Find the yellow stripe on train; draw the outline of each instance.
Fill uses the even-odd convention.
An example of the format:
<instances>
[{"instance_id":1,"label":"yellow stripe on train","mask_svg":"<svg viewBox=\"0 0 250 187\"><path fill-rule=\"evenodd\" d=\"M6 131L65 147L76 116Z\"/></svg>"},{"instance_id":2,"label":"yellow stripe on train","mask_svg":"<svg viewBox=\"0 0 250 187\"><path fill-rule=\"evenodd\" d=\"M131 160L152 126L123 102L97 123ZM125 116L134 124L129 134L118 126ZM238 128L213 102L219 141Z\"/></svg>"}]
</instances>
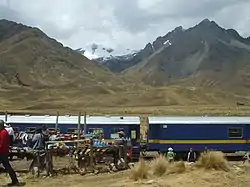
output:
<instances>
[{"instance_id":1,"label":"yellow stripe on train","mask_svg":"<svg viewBox=\"0 0 250 187\"><path fill-rule=\"evenodd\" d=\"M243 139L239 140L162 140L154 139L150 139L149 138L148 143L166 144L241 144L250 143L250 140L241 140Z\"/></svg>"},{"instance_id":2,"label":"yellow stripe on train","mask_svg":"<svg viewBox=\"0 0 250 187\"><path fill-rule=\"evenodd\" d=\"M115 141L115 139L104 139L105 142L111 143ZM141 141L138 139L135 141L138 143Z\"/></svg>"}]
</instances>

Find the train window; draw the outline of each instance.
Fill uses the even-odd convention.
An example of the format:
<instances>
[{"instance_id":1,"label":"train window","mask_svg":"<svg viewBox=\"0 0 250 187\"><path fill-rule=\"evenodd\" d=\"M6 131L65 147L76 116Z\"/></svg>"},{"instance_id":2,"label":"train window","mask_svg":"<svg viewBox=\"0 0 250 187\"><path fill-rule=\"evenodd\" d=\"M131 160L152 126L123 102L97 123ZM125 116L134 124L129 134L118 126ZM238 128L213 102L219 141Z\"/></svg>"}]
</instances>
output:
<instances>
[{"instance_id":1,"label":"train window","mask_svg":"<svg viewBox=\"0 0 250 187\"><path fill-rule=\"evenodd\" d=\"M92 134L92 133L95 134L103 134L104 132L105 131L101 128L89 128L88 132Z\"/></svg>"},{"instance_id":2,"label":"train window","mask_svg":"<svg viewBox=\"0 0 250 187\"><path fill-rule=\"evenodd\" d=\"M243 129L241 128L229 128L228 130L228 134L229 138L242 138L243 136Z\"/></svg>"},{"instance_id":3,"label":"train window","mask_svg":"<svg viewBox=\"0 0 250 187\"><path fill-rule=\"evenodd\" d=\"M31 133L35 132L36 128L37 127L27 127L25 131L27 133Z\"/></svg>"},{"instance_id":4,"label":"train window","mask_svg":"<svg viewBox=\"0 0 250 187\"><path fill-rule=\"evenodd\" d=\"M136 130L131 130L131 139L136 139Z\"/></svg>"},{"instance_id":5,"label":"train window","mask_svg":"<svg viewBox=\"0 0 250 187\"><path fill-rule=\"evenodd\" d=\"M67 133L72 134L77 134L78 132L77 128L68 128L68 129Z\"/></svg>"},{"instance_id":6,"label":"train window","mask_svg":"<svg viewBox=\"0 0 250 187\"><path fill-rule=\"evenodd\" d=\"M124 133L124 129L122 128L114 128L110 130L110 135L111 139L114 139L119 138L118 132L123 131Z\"/></svg>"}]
</instances>

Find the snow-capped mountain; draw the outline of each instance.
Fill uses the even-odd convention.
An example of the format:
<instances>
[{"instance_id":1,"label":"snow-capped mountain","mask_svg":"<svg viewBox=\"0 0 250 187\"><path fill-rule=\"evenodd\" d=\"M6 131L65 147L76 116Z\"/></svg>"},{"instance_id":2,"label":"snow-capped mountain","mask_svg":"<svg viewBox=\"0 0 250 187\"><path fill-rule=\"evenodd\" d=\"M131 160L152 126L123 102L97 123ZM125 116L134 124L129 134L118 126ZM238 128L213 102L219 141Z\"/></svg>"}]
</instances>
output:
<instances>
[{"instance_id":1,"label":"snow-capped mountain","mask_svg":"<svg viewBox=\"0 0 250 187\"><path fill-rule=\"evenodd\" d=\"M115 50L111 48L102 46L103 45L95 44L90 44L88 45L87 45L82 48L76 49L77 52L79 52L89 59L92 60L96 60L100 62L101 62L114 58L120 58L121 56L124 58L131 58L129 57L134 55L137 51L128 49L124 52L122 53Z\"/></svg>"}]
</instances>

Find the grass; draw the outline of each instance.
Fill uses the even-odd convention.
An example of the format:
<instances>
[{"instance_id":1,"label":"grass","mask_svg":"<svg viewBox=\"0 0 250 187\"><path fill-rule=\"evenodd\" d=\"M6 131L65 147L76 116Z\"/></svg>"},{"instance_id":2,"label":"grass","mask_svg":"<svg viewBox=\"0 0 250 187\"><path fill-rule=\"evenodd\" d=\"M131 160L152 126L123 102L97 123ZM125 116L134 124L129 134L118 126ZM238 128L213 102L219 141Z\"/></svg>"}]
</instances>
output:
<instances>
[{"instance_id":1,"label":"grass","mask_svg":"<svg viewBox=\"0 0 250 187\"><path fill-rule=\"evenodd\" d=\"M71 88L32 89L17 88L9 89L0 89L0 111L5 112L5 111L27 113L56 114L58 110L61 114L78 114L79 111L83 112L86 111L90 115L137 115L141 116L156 115L175 115L179 116L196 115L241 115L245 116L250 114L250 105L248 105L250 98L230 92L224 92L220 90L201 88L193 90L189 88L174 86L157 88L137 86L137 87L131 88L127 86L121 86L121 90L110 90L115 88L111 86L109 92L105 93L94 87L78 89L80 88L70 89ZM236 107L236 101L244 102L245 106ZM99 85L104 89L109 90L103 85Z\"/></svg>"},{"instance_id":2,"label":"grass","mask_svg":"<svg viewBox=\"0 0 250 187\"><path fill-rule=\"evenodd\" d=\"M46 102L39 104L39 107L35 107L36 103L32 106L26 107L24 102L24 105L16 105L18 104L0 102L1 104L0 112L3 113L6 111L10 113L31 114L37 114L46 115L44 114L56 115L57 111L59 111L60 115L70 114L73 115L78 115L79 111L83 114L85 110L88 115L134 115L145 117L144 116L201 116L207 115L214 116L250 116L250 106L244 106L238 107L231 105L204 105L182 106L154 106L142 107L138 106L124 107L120 106L106 107L105 106L101 107L85 107L79 103L80 106L74 107L72 103L65 104L65 107L57 107L57 104L53 105L53 103Z\"/></svg>"},{"instance_id":3,"label":"grass","mask_svg":"<svg viewBox=\"0 0 250 187\"><path fill-rule=\"evenodd\" d=\"M154 159L151 164L153 172L153 174L157 176L161 176L166 173L167 169L169 165L169 164L166 158L164 157L166 156L161 155L160 156Z\"/></svg>"},{"instance_id":4,"label":"grass","mask_svg":"<svg viewBox=\"0 0 250 187\"><path fill-rule=\"evenodd\" d=\"M143 179L147 179L149 176L149 167L145 160L141 159L140 159L138 163L136 164L134 168L131 169L130 175L130 179L131 179L135 181L137 181Z\"/></svg>"},{"instance_id":5,"label":"grass","mask_svg":"<svg viewBox=\"0 0 250 187\"><path fill-rule=\"evenodd\" d=\"M141 159L140 160L135 166L135 167L131 169L130 175L130 179L134 180L135 181L146 179L153 176L160 177L164 175L164 174L168 174L166 175L177 173L177 174L182 173L187 170L184 162L182 161L171 163L168 162L165 156L161 155L160 156L154 159L150 162L146 162L145 160Z\"/></svg>"},{"instance_id":6,"label":"grass","mask_svg":"<svg viewBox=\"0 0 250 187\"><path fill-rule=\"evenodd\" d=\"M197 163L196 164L197 167L201 167L207 169L213 169L218 170L229 171L230 169L228 162L225 157L223 153L219 151L209 151L201 154L199 158Z\"/></svg>"}]
</instances>

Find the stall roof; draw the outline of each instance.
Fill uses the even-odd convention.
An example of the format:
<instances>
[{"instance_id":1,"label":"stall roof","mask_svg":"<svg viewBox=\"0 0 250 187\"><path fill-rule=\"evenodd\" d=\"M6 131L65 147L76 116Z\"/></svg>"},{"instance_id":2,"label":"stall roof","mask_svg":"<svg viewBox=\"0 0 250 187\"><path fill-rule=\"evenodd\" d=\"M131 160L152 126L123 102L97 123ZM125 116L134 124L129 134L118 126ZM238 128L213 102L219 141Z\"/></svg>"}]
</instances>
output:
<instances>
[{"instance_id":1,"label":"stall roof","mask_svg":"<svg viewBox=\"0 0 250 187\"><path fill-rule=\"evenodd\" d=\"M140 125L140 117L130 116L126 116L122 117L118 116L87 116L86 119L86 123L89 124L131 124ZM56 116L8 116L7 121L9 123L28 123L47 124L55 124L56 122ZM59 116L58 120L58 124L78 124L78 116ZM84 116L81 116L81 124L84 124Z\"/></svg>"},{"instance_id":2,"label":"stall roof","mask_svg":"<svg viewBox=\"0 0 250 187\"><path fill-rule=\"evenodd\" d=\"M148 120L149 124L250 124L250 117L232 117L230 116L226 117L202 117L198 116L200 117L149 117Z\"/></svg>"}]
</instances>

